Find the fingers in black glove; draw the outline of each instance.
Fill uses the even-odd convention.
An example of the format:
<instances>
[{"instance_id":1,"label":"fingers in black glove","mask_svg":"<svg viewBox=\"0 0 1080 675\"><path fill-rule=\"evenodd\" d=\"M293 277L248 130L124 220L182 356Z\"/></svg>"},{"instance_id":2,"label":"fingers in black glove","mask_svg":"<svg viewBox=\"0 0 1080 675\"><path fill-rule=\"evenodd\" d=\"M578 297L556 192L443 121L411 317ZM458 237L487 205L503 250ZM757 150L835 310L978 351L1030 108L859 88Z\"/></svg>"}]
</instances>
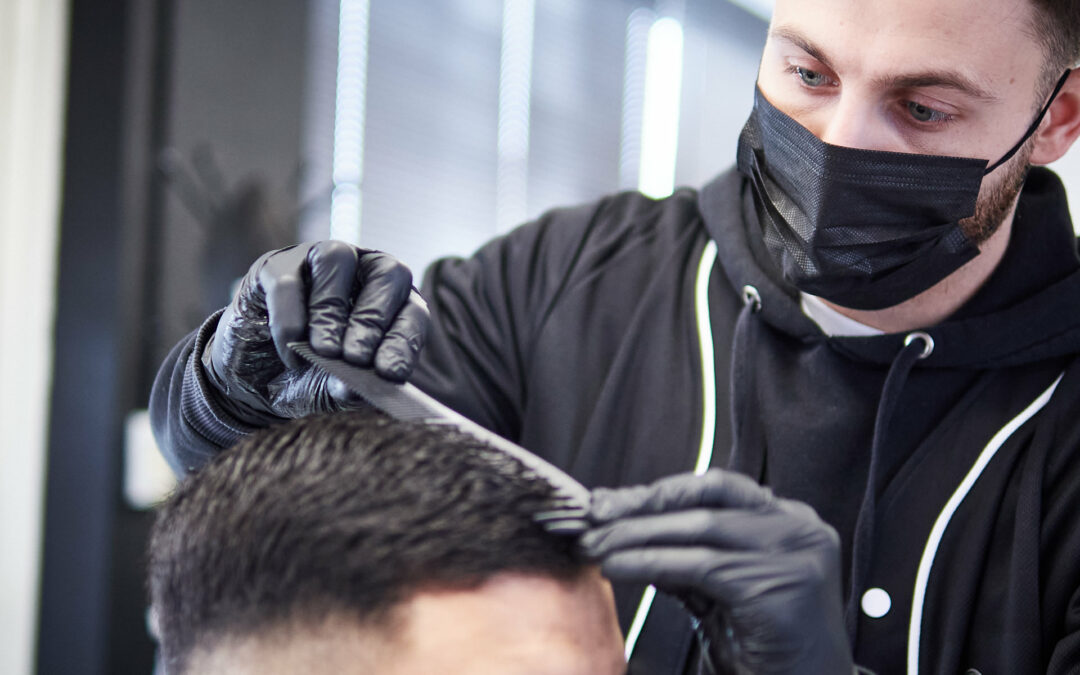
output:
<instances>
[{"instance_id":1,"label":"fingers in black glove","mask_svg":"<svg viewBox=\"0 0 1080 675\"><path fill-rule=\"evenodd\" d=\"M411 272L393 258L384 254L374 252L364 256L360 264L359 275L364 281L350 312L345 337L345 359L359 366L372 366L378 348L396 316L408 299L411 291Z\"/></svg>"},{"instance_id":2,"label":"fingers in black glove","mask_svg":"<svg viewBox=\"0 0 1080 675\"><path fill-rule=\"evenodd\" d=\"M308 298L307 332L312 349L321 355L332 358L341 358L343 354L343 339L351 307L351 299L359 282L358 273L359 250L342 242L330 241L315 244L308 253L307 260L310 272L310 288ZM289 352L290 358L295 359L296 355ZM302 336L304 332L303 326L299 332Z\"/></svg>"},{"instance_id":3,"label":"fingers in black glove","mask_svg":"<svg viewBox=\"0 0 1080 675\"><path fill-rule=\"evenodd\" d=\"M427 306L411 286L411 272L390 255L363 250L342 242L326 241L299 245L264 254L251 266L230 306L226 310L208 347L211 381L225 396L261 414L290 417L358 405L357 399L333 378L305 378L308 366L287 347L292 341L307 340L318 354L374 367L381 376L400 381L406 379L414 366L424 342L429 321Z\"/></svg>"},{"instance_id":4,"label":"fingers in black glove","mask_svg":"<svg viewBox=\"0 0 1080 675\"><path fill-rule=\"evenodd\" d=\"M716 508L756 508L769 504L774 500L771 491L743 475L727 471L713 470L699 476L683 474L666 477L646 486L635 486L614 489L600 488L592 490L592 506L589 516L598 524L630 516L667 513L702 506Z\"/></svg>"},{"instance_id":5,"label":"fingers in black glove","mask_svg":"<svg viewBox=\"0 0 1080 675\"><path fill-rule=\"evenodd\" d=\"M716 470L702 476L684 475L669 477L649 486L593 491L590 519L595 525L580 540L587 555L599 561L605 575L618 582L649 583L682 599L698 619L713 661L760 673L851 673L853 666L842 619L839 544L836 534L805 504L779 498L744 476Z\"/></svg>"}]
</instances>

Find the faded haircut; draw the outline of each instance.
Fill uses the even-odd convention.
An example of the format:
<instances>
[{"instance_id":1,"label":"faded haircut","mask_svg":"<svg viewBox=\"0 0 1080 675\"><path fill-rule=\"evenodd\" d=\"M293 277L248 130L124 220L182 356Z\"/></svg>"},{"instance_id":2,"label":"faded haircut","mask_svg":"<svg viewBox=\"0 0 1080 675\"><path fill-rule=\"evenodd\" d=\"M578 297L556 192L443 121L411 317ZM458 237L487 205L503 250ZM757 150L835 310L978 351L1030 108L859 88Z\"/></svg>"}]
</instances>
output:
<instances>
[{"instance_id":1,"label":"faded haircut","mask_svg":"<svg viewBox=\"0 0 1080 675\"><path fill-rule=\"evenodd\" d=\"M562 579L576 578L584 566L570 540L548 534L532 522L533 514L543 507L554 488L514 459L452 430L397 422L370 412L315 416L283 423L250 436L184 481L159 510L150 539L148 584L166 668L170 675L184 672L194 649L210 649L217 639L250 637L266 629L298 622L312 626L332 615L350 617L362 625L384 627L393 608L421 589L472 589L501 572L531 573Z\"/></svg>"}]
</instances>

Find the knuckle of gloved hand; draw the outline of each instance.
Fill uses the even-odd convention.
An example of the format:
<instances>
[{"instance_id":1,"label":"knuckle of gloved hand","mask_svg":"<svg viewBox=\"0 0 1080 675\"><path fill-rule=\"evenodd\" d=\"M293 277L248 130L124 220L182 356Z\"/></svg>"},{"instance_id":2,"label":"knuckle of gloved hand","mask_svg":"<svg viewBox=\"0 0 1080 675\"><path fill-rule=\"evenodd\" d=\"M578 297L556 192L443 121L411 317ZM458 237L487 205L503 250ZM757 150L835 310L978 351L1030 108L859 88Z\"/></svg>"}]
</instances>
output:
<instances>
[{"instance_id":1,"label":"knuckle of gloved hand","mask_svg":"<svg viewBox=\"0 0 1080 675\"><path fill-rule=\"evenodd\" d=\"M409 351L414 356L418 354L422 351L426 338L425 331L421 326L421 330L412 333L404 337L403 340Z\"/></svg>"},{"instance_id":2,"label":"knuckle of gloved hand","mask_svg":"<svg viewBox=\"0 0 1080 675\"><path fill-rule=\"evenodd\" d=\"M633 486L622 488L594 488L591 492L591 496L588 517L593 523L605 523L635 512L647 496L649 489L641 486Z\"/></svg>"},{"instance_id":3,"label":"knuckle of gloved hand","mask_svg":"<svg viewBox=\"0 0 1080 675\"><path fill-rule=\"evenodd\" d=\"M397 259L388 254L376 251L361 254L361 264L363 268L363 278L368 279L379 278L384 279L387 284L395 288L408 287L411 291L412 285L412 273L410 269Z\"/></svg>"},{"instance_id":4,"label":"knuckle of gloved hand","mask_svg":"<svg viewBox=\"0 0 1080 675\"><path fill-rule=\"evenodd\" d=\"M299 270L291 267L281 268L264 267L260 274L259 282L269 302L301 287L303 280Z\"/></svg>"},{"instance_id":5,"label":"knuckle of gloved hand","mask_svg":"<svg viewBox=\"0 0 1080 675\"><path fill-rule=\"evenodd\" d=\"M684 537L688 543L694 543L698 541L707 541L718 535L722 535L732 529L733 522L730 515L718 509L695 509L672 515L679 519L682 532L689 533Z\"/></svg>"},{"instance_id":6,"label":"knuckle of gloved hand","mask_svg":"<svg viewBox=\"0 0 1080 675\"><path fill-rule=\"evenodd\" d=\"M317 336L321 339L331 339L339 342L343 337L348 324L349 306L346 299L339 297L325 297L320 299L318 303L309 302L308 309L308 320L313 336Z\"/></svg>"},{"instance_id":7,"label":"knuckle of gloved hand","mask_svg":"<svg viewBox=\"0 0 1080 675\"><path fill-rule=\"evenodd\" d=\"M267 253L262 256L262 264L260 268L260 274L274 275L286 270L298 270L306 261L308 252L314 244L308 243L284 247Z\"/></svg>"},{"instance_id":8,"label":"knuckle of gloved hand","mask_svg":"<svg viewBox=\"0 0 1080 675\"><path fill-rule=\"evenodd\" d=\"M410 308L404 308L394 320L388 332L388 337L394 337L404 343L403 347L418 352L422 347L427 336L430 322L426 316L418 313Z\"/></svg>"},{"instance_id":9,"label":"knuckle of gloved hand","mask_svg":"<svg viewBox=\"0 0 1080 675\"><path fill-rule=\"evenodd\" d=\"M651 492L647 504L650 511L661 512L674 507L682 507L698 505L702 500L701 496L702 478L691 474L680 474L664 478L654 483L651 487Z\"/></svg>"},{"instance_id":10,"label":"knuckle of gloved hand","mask_svg":"<svg viewBox=\"0 0 1080 675\"><path fill-rule=\"evenodd\" d=\"M408 289L408 292L404 293L403 300L407 299L411 293L412 285L412 273L406 266L394 260L394 264L386 271L384 275L389 285L395 289Z\"/></svg>"},{"instance_id":11,"label":"knuckle of gloved hand","mask_svg":"<svg viewBox=\"0 0 1080 675\"><path fill-rule=\"evenodd\" d=\"M794 527L783 540L780 547L785 550L795 552L805 552L809 555L816 556L839 556L840 544L839 534L830 526L822 522L814 524L804 524Z\"/></svg>"},{"instance_id":12,"label":"knuckle of gloved hand","mask_svg":"<svg viewBox=\"0 0 1080 675\"><path fill-rule=\"evenodd\" d=\"M383 307L376 306L371 306L360 308L354 307L350 315L348 329L351 335L371 348L377 347L384 337L390 323L390 317Z\"/></svg>"},{"instance_id":13,"label":"knuckle of gloved hand","mask_svg":"<svg viewBox=\"0 0 1080 675\"><path fill-rule=\"evenodd\" d=\"M241 317L248 321L266 321L266 304L265 297L254 275L250 273L243 278L229 307L232 312L232 318L222 321L227 325Z\"/></svg>"},{"instance_id":14,"label":"knuckle of gloved hand","mask_svg":"<svg viewBox=\"0 0 1080 675\"><path fill-rule=\"evenodd\" d=\"M413 354L399 350L387 348L385 343L376 351L375 362L375 368L379 373L396 380L405 380L412 372L415 362L415 358Z\"/></svg>"},{"instance_id":15,"label":"knuckle of gloved hand","mask_svg":"<svg viewBox=\"0 0 1080 675\"><path fill-rule=\"evenodd\" d=\"M431 328L430 314L425 310L420 313L413 312L403 313L405 328L403 332L410 343L410 347L418 352L425 344Z\"/></svg>"},{"instance_id":16,"label":"knuckle of gloved hand","mask_svg":"<svg viewBox=\"0 0 1080 675\"><path fill-rule=\"evenodd\" d=\"M579 544L582 552L586 559L593 561L600 561L607 552L607 545L611 530L611 526L603 526L588 530L579 538Z\"/></svg>"},{"instance_id":17,"label":"knuckle of gloved hand","mask_svg":"<svg viewBox=\"0 0 1080 675\"><path fill-rule=\"evenodd\" d=\"M313 267L317 266L335 268L354 265L358 257L358 252L357 248L345 242L337 240L325 240L316 243L309 249L307 255L309 262Z\"/></svg>"},{"instance_id":18,"label":"knuckle of gloved hand","mask_svg":"<svg viewBox=\"0 0 1080 675\"><path fill-rule=\"evenodd\" d=\"M426 300L420 292L414 287L412 287L409 296L409 302L419 311L421 311L424 316L430 316L430 309Z\"/></svg>"}]
</instances>

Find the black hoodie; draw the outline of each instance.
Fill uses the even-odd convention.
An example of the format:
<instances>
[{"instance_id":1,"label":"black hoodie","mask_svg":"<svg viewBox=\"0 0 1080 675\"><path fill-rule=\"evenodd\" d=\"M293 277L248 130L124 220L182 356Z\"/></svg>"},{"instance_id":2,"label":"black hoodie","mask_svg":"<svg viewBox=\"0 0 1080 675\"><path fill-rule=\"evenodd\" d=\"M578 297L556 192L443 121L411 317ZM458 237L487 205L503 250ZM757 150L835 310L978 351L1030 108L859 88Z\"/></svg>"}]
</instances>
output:
<instances>
[{"instance_id":1,"label":"black hoodie","mask_svg":"<svg viewBox=\"0 0 1080 675\"><path fill-rule=\"evenodd\" d=\"M1080 670L1080 261L1062 186L1052 173L1037 168L1026 181L1007 254L990 280L951 320L924 330L926 336L827 337L801 310L797 292L782 281L764 252L744 178L730 170L700 191L682 190L659 202L628 192L576 209L557 210L485 246L471 258L440 260L428 270L423 288L435 325L413 382L459 411L553 461L590 486L644 483L669 474L715 466L736 468L771 486L778 495L806 501L839 531L843 543L849 624L857 663L880 673L1066 673ZM194 467L247 430L217 405L195 358L216 325L216 315L172 352L156 382L150 408L160 443L175 469ZM660 596L648 607L639 588L616 589L621 625L635 645L630 672L683 673L692 644L689 624L676 605Z\"/></svg>"}]
</instances>

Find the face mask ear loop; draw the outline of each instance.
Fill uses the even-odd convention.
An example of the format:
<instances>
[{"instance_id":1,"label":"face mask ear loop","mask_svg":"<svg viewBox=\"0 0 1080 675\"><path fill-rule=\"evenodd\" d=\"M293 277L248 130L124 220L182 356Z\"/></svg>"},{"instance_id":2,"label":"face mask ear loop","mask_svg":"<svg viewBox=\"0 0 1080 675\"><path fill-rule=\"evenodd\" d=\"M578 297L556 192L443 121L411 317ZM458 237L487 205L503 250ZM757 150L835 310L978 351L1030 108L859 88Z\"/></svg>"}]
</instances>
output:
<instances>
[{"instance_id":1,"label":"face mask ear loop","mask_svg":"<svg viewBox=\"0 0 1080 675\"><path fill-rule=\"evenodd\" d=\"M1018 143L1011 148L1004 156L991 166L985 170L984 175L987 175L995 170L1014 156L1036 131L1044 118L1050 107L1060 92L1073 69L1066 69L1061 77L1058 81L1049 99Z\"/></svg>"}]
</instances>

